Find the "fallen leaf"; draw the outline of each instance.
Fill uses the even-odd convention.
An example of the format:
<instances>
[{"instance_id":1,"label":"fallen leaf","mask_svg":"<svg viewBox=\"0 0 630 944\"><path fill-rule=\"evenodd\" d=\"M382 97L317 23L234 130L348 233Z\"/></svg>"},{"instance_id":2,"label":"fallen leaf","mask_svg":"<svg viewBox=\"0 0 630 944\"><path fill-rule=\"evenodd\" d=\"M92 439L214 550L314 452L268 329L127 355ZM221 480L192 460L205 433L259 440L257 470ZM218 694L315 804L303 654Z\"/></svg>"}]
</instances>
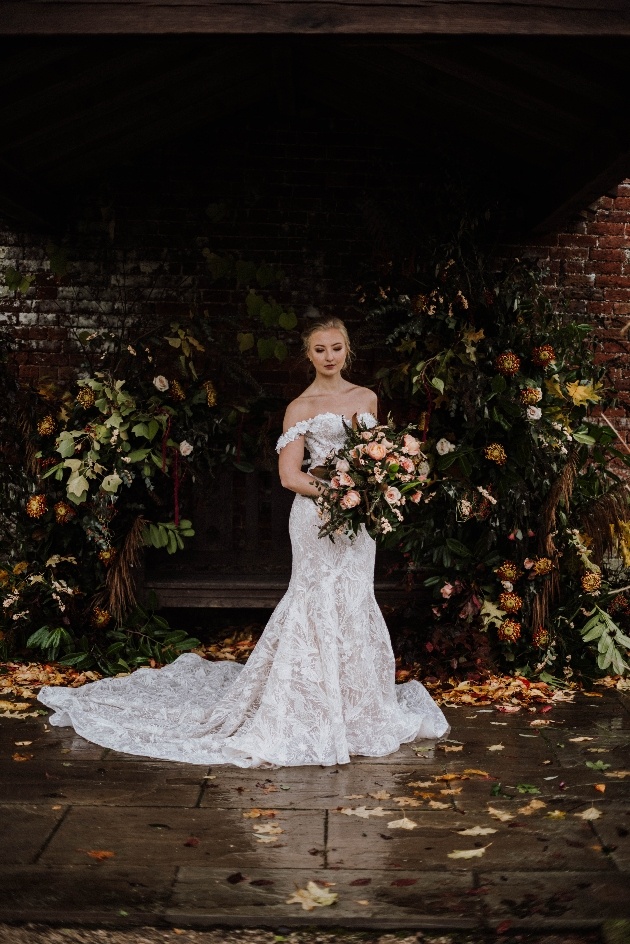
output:
<instances>
[{"instance_id":1,"label":"fallen leaf","mask_svg":"<svg viewBox=\"0 0 630 944\"><path fill-rule=\"evenodd\" d=\"M606 789L606 784L598 783L599 784L594 784L594 789L600 793L604 793Z\"/></svg>"},{"instance_id":2,"label":"fallen leaf","mask_svg":"<svg viewBox=\"0 0 630 944\"><path fill-rule=\"evenodd\" d=\"M371 901L367 900L355 900L355 904L356 903L363 906L369 906Z\"/></svg>"},{"instance_id":3,"label":"fallen leaf","mask_svg":"<svg viewBox=\"0 0 630 944\"><path fill-rule=\"evenodd\" d=\"M31 753L23 753L15 752L12 756L13 761L18 762L23 762L28 761L32 759L34 755Z\"/></svg>"},{"instance_id":4,"label":"fallen leaf","mask_svg":"<svg viewBox=\"0 0 630 944\"><path fill-rule=\"evenodd\" d=\"M405 797L395 797L392 802L396 803L399 807L422 807L422 801L415 798Z\"/></svg>"},{"instance_id":5,"label":"fallen leaf","mask_svg":"<svg viewBox=\"0 0 630 944\"><path fill-rule=\"evenodd\" d=\"M231 884L237 884L247 880L246 877L240 872L236 872L238 873L233 873L226 877L226 881Z\"/></svg>"},{"instance_id":6,"label":"fallen leaf","mask_svg":"<svg viewBox=\"0 0 630 944\"><path fill-rule=\"evenodd\" d=\"M487 772L482 770L476 769L465 769L463 773L466 775L474 776L473 775L484 777L490 777L491 775Z\"/></svg>"},{"instance_id":7,"label":"fallen leaf","mask_svg":"<svg viewBox=\"0 0 630 944\"><path fill-rule=\"evenodd\" d=\"M455 850L447 855L448 857L454 859L467 859L484 856L486 850L491 844L487 846L476 849L460 850Z\"/></svg>"},{"instance_id":8,"label":"fallen leaf","mask_svg":"<svg viewBox=\"0 0 630 944\"><path fill-rule=\"evenodd\" d=\"M587 821L595 820L601 817L602 815L601 811L593 807L592 807L580 813L573 814L575 817L580 818Z\"/></svg>"},{"instance_id":9,"label":"fallen leaf","mask_svg":"<svg viewBox=\"0 0 630 944\"><path fill-rule=\"evenodd\" d=\"M33 742L30 740L26 740L24 741L16 741L14 742L15 746L30 746Z\"/></svg>"},{"instance_id":10,"label":"fallen leaf","mask_svg":"<svg viewBox=\"0 0 630 944\"><path fill-rule=\"evenodd\" d=\"M417 828L417 823L407 817L403 816L403 818L398 820L392 821L387 824L388 828L395 829L400 829L411 830Z\"/></svg>"},{"instance_id":11,"label":"fallen leaf","mask_svg":"<svg viewBox=\"0 0 630 944\"><path fill-rule=\"evenodd\" d=\"M607 748L598 747L594 748L587 748L587 752L594 753L609 753L610 751L611 750Z\"/></svg>"},{"instance_id":12,"label":"fallen leaf","mask_svg":"<svg viewBox=\"0 0 630 944\"><path fill-rule=\"evenodd\" d=\"M477 825L468 829L456 831L461 835L470 836L480 836L492 834L496 833L498 831L496 829L489 827L482 827Z\"/></svg>"},{"instance_id":13,"label":"fallen leaf","mask_svg":"<svg viewBox=\"0 0 630 944\"><path fill-rule=\"evenodd\" d=\"M546 807L546 803L540 800L532 799L527 805L522 807L518 809L518 813L524 815L530 815L543 808Z\"/></svg>"},{"instance_id":14,"label":"fallen leaf","mask_svg":"<svg viewBox=\"0 0 630 944\"><path fill-rule=\"evenodd\" d=\"M357 794L353 795L346 795L342 798L349 799L358 799L365 798L365 795L361 794Z\"/></svg>"},{"instance_id":15,"label":"fallen leaf","mask_svg":"<svg viewBox=\"0 0 630 944\"><path fill-rule=\"evenodd\" d=\"M388 815L387 812L380 807L369 809L364 806L362 806L355 808L340 808L338 811L346 815L353 815L362 818L368 818L371 816L384 816Z\"/></svg>"},{"instance_id":16,"label":"fallen leaf","mask_svg":"<svg viewBox=\"0 0 630 944\"><path fill-rule=\"evenodd\" d=\"M595 740L597 738L586 736L580 736L576 737L567 739L571 742L576 743L580 743L582 742Z\"/></svg>"},{"instance_id":17,"label":"fallen leaf","mask_svg":"<svg viewBox=\"0 0 630 944\"><path fill-rule=\"evenodd\" d=\"M431 809L448 809L452 808L450 804L434 800L430 800L428 804Z\"/></svg>"},{"instance_id":18,"label":"fallen leaf","mask_svg":"<svg viewBox=\"0 0 630 944\"><path fill-rule=\"evenodd\" d=\"M566 811L560 810L553 810L549 811L545 814L548 818L557 819L565 818L567 814Z\"/></svg>"},{"instance_id":19,"label":"fallen leaf","mask_svg":"<svg viewBox=\"0 0 630 944\"><path fill-rule=\"evenodd\" d=\"M490 751L501 751L505 749L504 745L501 743L497 744L495 744L488 747L487 750Z\"/></svg>"},{"instance_id":20,"label":"fallen leaf","mask_svg":"<svg viewBox=\"0 0 630 944\"><path fill-rule=\"evenodd\" d=\"M376 800L385 800L389 799L392 795L386 790L381 790L374 793L369 793L368 796Z\"/></svg>"},{"instance_id":21,"label":"fallen leaf","mask_svg":"<svg viewBox=\"0 0 630 944\"><path fill-rule=\"evenodd\" d=\"M270 836L266 835L255 835L256 841L262 844L276 843L277 837L274 835Z\"/></svg>"},{"instance_id":22,"label":"fallen leaf","mask_svg":"<svg viewBox=\"0 0 630 944\"><path fill-rule=\"evenodd\" d=\"M79 851L86 851L87 855L99 861L102 861L113 858L115 856L115 852L106 850L76 850Z\"/></svg>"},{"instance_id":23,"label":"fallen leaf","mask_svg":"<svg viewBox=\"0 0 630 944\"><path fill-rule=\"evenodd\" d=\"M495 807L489 806L487 812L494 818L504 822L514 819L513 814L508 813Z\"/></svg>"},{"instance_id":24,"label":"fallen leaf","mask_svg":"<svg viewBox=\"0 0 630 944\"><path fill-rule=\"evenodd\" d=\"M412 787L417 787L424 788L432 786L433 782L431 780L427 781L409 781L405 786ZM454 774L450 775L444 775L450 779L457 779L457 775Z\"/></svg>"},{"instance_id":25,"label":"fallen leaf","mask_svg":"<svg viewBox=\"0 0 630 944\"><path fill-rule=\"evenodd\" d=\"M313 881L309 881L305 889L296 888L296 890L292 897L286 900L287 904L295 903L300 904L303 910L310 911L317 907L331 906L338 898L338 894L330 892L320 887Z\"/></svg>"},{"instance_id":26,"label":"fallen leaf","mask_svg":"<svg viewBox=\"0 0 630 944\"><path fill-rule=\"evenodd\" d=\"M606 772L604 776L611 778L617 778L622 779L626 777L630 776L630 771L623 770L619 771Z\"/></svg>"},{"instance_id":27,"label":"fallen leaf","mask_svg":"<svg viewBox=\"0 0 630 944\"><path fill-rule=\"evenodd\" d=\"M462 793L463 788L462 786L455 788L453 787L439 790L441 795L458 795Z\"/></svg>"},{"instance_id":28,"label":"fallen leaf","mask_svg":"<svg viewBox=\"0 0 630 944\"><path fill-rule=\"evenodd\" d=\"M359 878L347 883L351 886L364 886L370 884L372 880L371 878Z\"/></svg>"},{"instance_id":29,"label":"fallen leaf","mask_svg":"<svg viewBox=\"0 0 630 944\"><path fill-rule=\"evenodd\" d=\"M278 825L269 823L267 824L257 824L253 826L253 831L259 834L278 835L285 831Z\"/></svg>"},{"instance_id":30,"label":"fallen leaf","mask_svg":"<svg viewBox=\"0 0 630 944\"><path fill-rule=\"evenodd\" d=\"M196 847L200 842L199 838L191 835L184 843L185 846L190 847Z\"/></svg>"},{"instance_id":31,"label":"fallen leaf","mask_svg":"<svg viewBox=\"0 0 630 944\"><path fill-rule=\"evenodd\" d=\"M442 750L447 753L452 752L458 752L463 750L463 745L457 745L439 744L438 749Z\"/></svg>"},{"instance_id":32,"label":"fallen leaf","mask_svg":"<svg viewBox=\"0 0 630 944\"><path fill-rule=\"evenodd\" d=\"M12 702L4 699L0 699L0 708L9 710L14 711L22 711L32 707L31 703L27 702Z\"/></svg>"},{"instance_id":33,"label":"fallen leaf","mask_svg":"<svg viewBox=\"0 0 630 944\"><path fill-rule=\"evenodd\" d=\"M267 809L254 808L242 812L242 816L246 818L271 817L275 817L277 811L273 809Z\"/></svg>"}]
</instances>

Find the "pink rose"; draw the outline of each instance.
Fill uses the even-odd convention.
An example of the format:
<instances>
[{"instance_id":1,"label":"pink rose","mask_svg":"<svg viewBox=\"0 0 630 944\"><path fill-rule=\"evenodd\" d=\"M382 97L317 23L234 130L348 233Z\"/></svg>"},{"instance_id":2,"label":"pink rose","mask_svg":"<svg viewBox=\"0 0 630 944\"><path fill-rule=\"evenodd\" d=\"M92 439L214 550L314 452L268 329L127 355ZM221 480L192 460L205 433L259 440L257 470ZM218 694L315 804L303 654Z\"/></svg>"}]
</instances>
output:
<instances>
[{"instance_id":1,"label":"pink rose","mask_svg":"<svg viewBox=\"0 0 630 944\"><path fill-rule=\"evenodd\" d=\"M376 461L379 461L386 457L387 451L385 447L382 443L372 441L365 447L365 451L370 458Z\"/></svg>"},{"instance_id":2,"label":"pink rose","mask_svg":"<svg viewBox=\"0 0 630 944\"><path fill-rule=\"evenodd\" d=\"M534 560L528 558L524 560L523 564L526 569L530 569L532 568L534 564Z\"/></svg>"},{"instance_id":3,"label":"pink rose","mask_svg":"<svg viewBox=\"0 0 630 944\"><path fill-rule=\"evenodd\" d=\"M440 590L441 595L446 599L450 598L454 590L453 584L446 583Z\"/></svg>"},{"instance_id":4,"label":"pink rose","mask_svg":"<svg viewBox=\"0 0 630 944\"><path fill-rule=\"evenodd\" d=\"M341 472L338 477L339 484L344 487L350 487L355 485L353 478L346 472Z\"/></svg>"},{"instance_id":5,"label":"pink rose","mask_svg":"<svg viewBox=\"0 0 630 944\"><path fill-rule=\"evenodd\" d=\"M414 472L414 464L412 460L405 457L401 457L399 461L400 466L404 469L405 472L410 473Z\"/></svg>"},{"instance_id":6,"label":"pink rose","mask_svg":"<svg viewBox=\"0 0 630 944\"><path fill-rule=\"evenodd\" d=\"M336 464L336 472L350 472L350 466L347 460L343 459L339 459Z\"/></svg>"},{"instance_id":7,"label":"pink rose","mask_svg":"<svg viewBox=\"0 0 630 944\"><path fill-rule=\"evenodd\" d=\"M408 434L405 434L403 442L403 450L411 456L415 456L419 454L421 446L419 441L414 437Z\"/></svg>"},{"instance_id":8,"label":"pink rose","mask_svg":"<svg viewBox=\"0 0 630 944\"><path fill-rule=\"evenodd\" d=\"M365 441L369 441L373 439L373 435L372 432L366 430L361 433L361 438Z\"/></svg>"},{"instance_id":9,"label":"pink rose","mask_svg":"<svg viewBox=\"0 0 630 944\"><path fill-rule=\"evenodd\" d=\"M335 476L331 479L330 486L335 489L340 487L341 485L340 479L338 476Z\"/></svg>"},{"instance_id":10,"label":"pink rose","mask_svg":"<svg viewBox=\"0 0 630 944\"><path fill-rule=\"evenodd\" d=\"M341 507L345 509L350 509L360 504L361 498L359 493L355 490L350 490L341 498L340 503Z\"/></svg>"},{"instance_id":11,"label":"pink rose","mask_svg":"<svg viewBox=\"0 0 630 944\"><path fill-rule=\"evenodd\" d=\"M399 504L401 497L401 493L395 486L391 486L387 488L384 494L386 501L391 504Z\"/></svg>"},{"instance_id":12,"label":"pink rose","mask_svg":"<svg viewBox=\"0 0 630 944\"><path fill-rule=\"evenodd\" d=\"M419 491L415 491L409 496L411 501L416 504L420 502L422 497L422 493Z\"/></svg>"}]
</instances>

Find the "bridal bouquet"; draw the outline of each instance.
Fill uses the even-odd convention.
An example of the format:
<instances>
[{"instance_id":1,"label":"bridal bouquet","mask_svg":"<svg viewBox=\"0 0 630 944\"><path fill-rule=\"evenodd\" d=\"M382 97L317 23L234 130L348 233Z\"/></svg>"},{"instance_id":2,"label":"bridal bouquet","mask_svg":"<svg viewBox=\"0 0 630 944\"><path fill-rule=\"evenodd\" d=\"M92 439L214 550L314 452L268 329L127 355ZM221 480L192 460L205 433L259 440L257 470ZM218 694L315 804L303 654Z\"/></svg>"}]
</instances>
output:
<instances>
[{"instance_id":1,"label":"bridal bouquet","mask_svg":"<svg viewBox=\"0 0 630 944\"><path fill-rule=\"evenodd\" d=\"M323 466L311 469L312 474L328 482L328 487L316 500L322 522L319 533L320 538L327 535L334 539L335 534L355 535L362 523L373 538L394 532L404 520L407 502L418 503L422 496L421 488L427 483L429 465L421 447L421 442L413 434L418 428L409 425L397 430L392 421L369 428L355 417L352 426L346 424L347 438L343 448L329 454Z\"/></svg>"}]
</instances>

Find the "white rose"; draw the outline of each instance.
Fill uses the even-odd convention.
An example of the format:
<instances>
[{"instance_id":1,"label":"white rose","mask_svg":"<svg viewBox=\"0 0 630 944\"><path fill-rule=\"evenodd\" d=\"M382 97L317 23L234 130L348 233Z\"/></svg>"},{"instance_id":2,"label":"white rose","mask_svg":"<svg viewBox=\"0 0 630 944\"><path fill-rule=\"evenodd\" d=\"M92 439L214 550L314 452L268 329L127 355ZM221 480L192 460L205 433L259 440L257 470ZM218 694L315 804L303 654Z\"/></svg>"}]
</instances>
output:
<instances>
[{"instance_id":1,"label":"white rose","mask_svg":"<svg viewBox=\"0 0 630 944\"><path fill-rule=\"evenodd\" d=\"M181 455L185 457L190 455L193 451L193 446L188 442L184 440L180 443L179 450Z\"/></svg>"},{"instance_id":2,"label":"white rose","mask_svg":"<svg viewBox=\"0 0 630 944\"><path fill-rule=\"evenodd\" d=\"M343 459L339 459L336 464L336 472L344 472L346 473L350 471L350 466L347 460Z\"/></svg>"},{"instance_id":3,"label":"white rose","mask_svg":"<svg viewBox=\"0 0 630 944\"><path fill-rule=\"evenodd\" d=\"M446 438L442 438L437 442L436 446L436 450L438 454L442 456L455 450L456 446L448 441Z\"/></svg>"},{"instance_id":4,"label":"white rose","mask_svg":"<svg viewBox=\"0 0 630 944\"><path fill-rule=\"evenodd\" d=\"M390 504L399 504L401 497L401 493L395 486L391 486L387 488L384 494L386 501Z\"/></svg>"},{"instance_id":5,"label":"white rose","mask_svg":"<svg viewBox=\"0 0 630 944\"><path fill-rule=\"evenodd\" d=\"M426 478L428 476L430 469L429 463L425 459L425 461L420 462L418 466L416 471L419 478L422 479Z\"/></svg>"},{"instance_id":6,"label":"white rose","mask_svg":"<svg viewBox=\"0 0 630 944\"><path fill-rule=\"evenodd\" d=\"M169 383L167 379L162 375L157 375L153 380L154 386L161 392L166 392L169 388Z\"/></svg>"},{"instance_id":7,"label":"white rose","mask_svg":"<svg viewBox=\"0 0 630 944\"><path fill-rule=\"evenodd\" d=\"M527 409L527 415L528 419L533 420L537 420L541 418L542 412L541 408L534 406L529 406Z\"/></svg>"}]
</instances>

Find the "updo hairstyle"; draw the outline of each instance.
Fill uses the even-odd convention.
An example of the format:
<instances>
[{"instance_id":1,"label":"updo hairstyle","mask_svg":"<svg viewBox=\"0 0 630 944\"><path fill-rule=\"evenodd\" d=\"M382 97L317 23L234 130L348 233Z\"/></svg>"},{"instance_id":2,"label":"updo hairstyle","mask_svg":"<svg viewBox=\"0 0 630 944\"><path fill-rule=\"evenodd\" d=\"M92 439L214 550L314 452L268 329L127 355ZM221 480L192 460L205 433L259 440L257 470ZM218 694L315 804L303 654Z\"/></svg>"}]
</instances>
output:
<instances>
[{"instance_id":1,"label":"updo hairstyle","mask_svg":"<svg viewBox=\"0 0 630 944\"><path fill-rule=\"evenodd\" d=\"M308 325L302 334L303 350L303 354L307 359L311 339L313 334L318 331L333 329L337 330L342 334L346 347L347 352L344 364L344 370L349 368L354 354L352 350L347 329L343 321L336 317L330 317L318 316L314 322Z\"/></svg>"}]
</instances>

